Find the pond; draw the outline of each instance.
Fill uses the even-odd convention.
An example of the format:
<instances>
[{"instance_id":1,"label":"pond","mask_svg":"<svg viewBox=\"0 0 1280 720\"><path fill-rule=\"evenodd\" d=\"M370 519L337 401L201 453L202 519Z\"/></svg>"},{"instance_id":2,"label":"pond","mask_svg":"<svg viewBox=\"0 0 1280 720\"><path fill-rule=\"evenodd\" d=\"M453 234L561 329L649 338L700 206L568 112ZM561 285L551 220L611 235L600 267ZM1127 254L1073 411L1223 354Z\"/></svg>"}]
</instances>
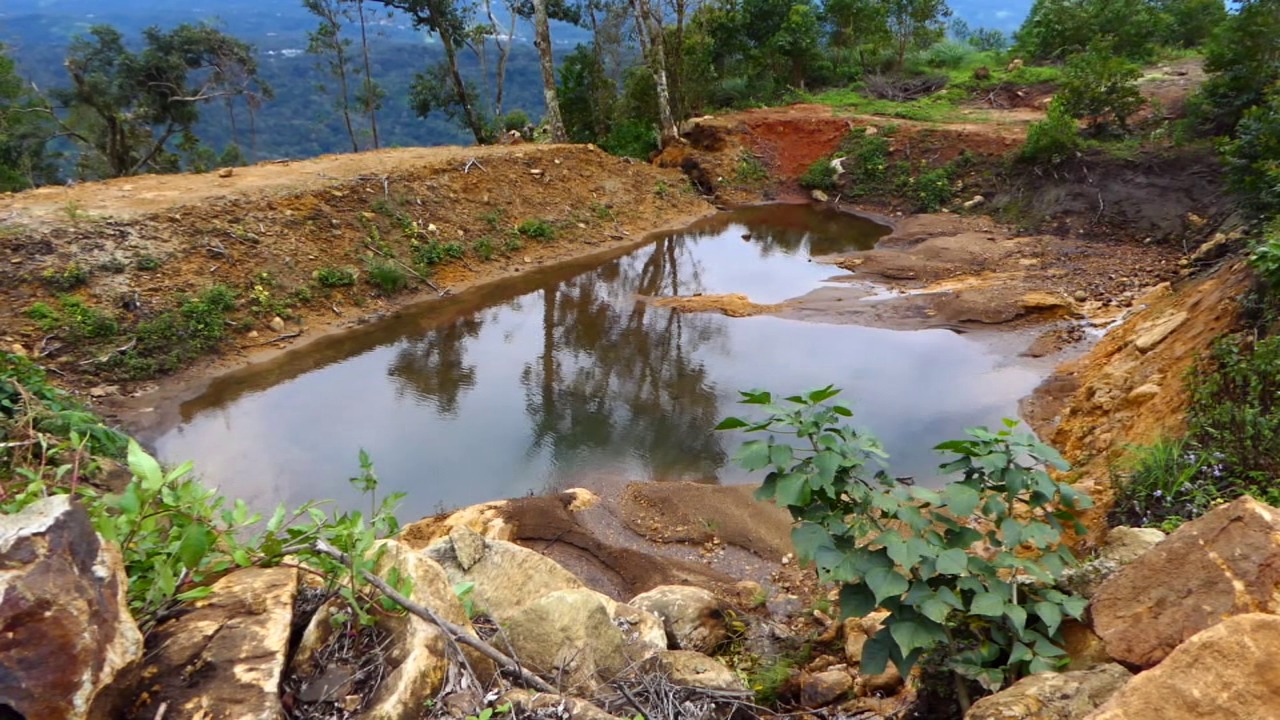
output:
<instances>
[{"instance_id":1,"label":"pond","mask_svg":"<svg viewBox=\"0 0 1280 720\"><path fill-rule=\"evenodd\" d=\"M327 497L346 507L366 506L347 479L358 472L358 450L370 452L384 491L408 493L399 516L411 519L450 507L565 488L634 480L738 483L752 480L729 461L742 436L711 430L724 416L738 412L738 389L764 388L789 393L834 383L855 409L855 424L869 428L887 444L893 474L929 478L938 461L930 447L961 434L962 428L1016 415L1017 401L1035 386L1041 374L1012 362L982 343L947 330L903 331L803 322L767 316L742 318L675 312L638 299L645 296L742 293L763 304L803 295L841 272L810 257L869 248L888 230L864 218L806 205L772 205L727 211L612 258L531 271L314 344L214 381L203 395L181 405L179 421L159 435L154 446L165 461L193 460L206 482L261 509Z\"/></svg>"}]
</instances>

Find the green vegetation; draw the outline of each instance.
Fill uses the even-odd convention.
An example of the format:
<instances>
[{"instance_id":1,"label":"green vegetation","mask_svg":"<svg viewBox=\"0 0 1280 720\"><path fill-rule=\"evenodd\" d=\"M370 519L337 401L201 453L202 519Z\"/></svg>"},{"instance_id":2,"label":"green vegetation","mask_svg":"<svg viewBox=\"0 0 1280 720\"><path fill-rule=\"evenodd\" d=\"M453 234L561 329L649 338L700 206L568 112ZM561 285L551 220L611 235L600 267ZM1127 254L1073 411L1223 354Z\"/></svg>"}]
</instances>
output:
<instances>
[{"instance_id":1,"label":"green vegetation","mask_svg":"<svg viewBox=\"0 0 1280 720\"><path fill-rule=\"evenodd\" d=\"M89 280L89 271L77 263L73 262L61 268L51 268L44 271L41 276L42 282L52 290L66 292L84 286Z\"/></svg>"},{"instance_id":2,"label":"green vegetation","mask_svg":"<svg viewBox=\"0 0 1280 720\"><path fill-rule=\"evenodd\" d=\"M134 264L135 268L141 271L148 272L158 270L161 266L161 260L151 255L143 255L136 260Z\"/></svg>"},{"instance_id":3,"label":"green vegetation","mask_svg":"<svg viewBox=\"0 0 1280 720\"><path fill-rule=\"evenodd\" d=\"M314 280L322 287L331 288L352 286L356 284L358 274L356 270L352 268L324 267L314 272Z\"/></svg>"},{"instance_id":4,"label":"green vegetation","mask_svg":"<svg viewBox=\"0 0 1280 720\"><path fill-rule=\"evenodd\" d=\"M800 179L800 184L807 188L840 193L844 198L889 197L908 200L916 211L937 212L953 199L955 191L954 178L959 169L969 160L964 154L952 162L934 166L927 163L892 162L890 138L897 130L891 126L873 132L867 128L854 128L842 141L836 153L813 163Z\"/></svg>"},{"instance_id":5,"label":"green vegetation","mask_svg":"<svg viewBox=\"0 0 1280 720\"><path fill-rule=\"evenodd\" d=\"M1020 152L1020 156L1023 160L1038 164L1057 165L1075 154L1082 144L1076 121L1060 103L1051 102L1045 120L1034 122L1029 126L1026 140Z\"/></svg>"},{"instance_id":6,"label":"green vegetation","mask_svg":"<svg viewBox=\"0 0 1280 720\"><path fill-rule=\"evenodd\" d=\"M516 232L522 237L543 241L549 241L554 239L556 234L555 228L549 221L541 219L532 219L521 222L516 228Z\"/></svg>"},{"instance_id":7,"label":"green vegetation","mask_svg":"<svg viewBox=\"0 0 1280 720\"><path fill-rule=\"evenodd\" d=\"M138 323L132 330L134 337L124 348L111 353L102 363L107 372L122 379L141 379L174 372L192 361L219 348L227 333L227 315L236 307L236 293L226 286L215 285L192 297L182 299L177 309L167 311Z\"/></svg>"},{"instance_id":8,"label":"green vegetation","mask_svg":"<svg viewBox=\"0 0 1280 720\"><path fill-rule=\"evenodd\" d=\"M74 296L61 296L56 300L57 308L40 301L34 304L26 311L26 316L35 321L43 332L64 331L69 340L88 340L115 337L119 331L119 325L115 318L90 307L82 300Z\"/></svg>"},{"instance_id":9,"label":"green vegetation","mask_svg":"<svg viewBox=\"0 0 1280 720\"><path fill-rule=\"evenodd\" d=\"M415 264L428 268L432 266L456 259L462 259L465 255L465 247L459 242L431 240L425 243L412 242L410 248L410 255Z\"/></svg>"},{"instance_id":10,"label":"green vegetation","mask_svg":"<svg viewBox=\"0 0 1280 720\"><path fill-rule=\"evenodd\" d=\"M1086 120L1091 128L1102 128L1113 122L1121 135L1128 130L1128 118L1138 110L1144 102L1135 84L1142 72L1137 66L1115 55L1109 47L1096 46L1072 58L1067 64L1058 93L1053 100L1070 117Z\"/></svg>"},{"instance_id":11,"label":"green vegetation","mask_svg":"<svg viewBox=\"0 0 1280 720\"><path fill-rule=\"evenodd\" d=\"M409 284L409 276L400 266L391 261L376 257L372 257L366 260L366 281L377 289L383 296L391 296L406 289Z\"/></svg>"},{"instance_id":12,"label":"green vegetation","mask_svg":"<svg viewBox=\"0 0 1280 720\"><path fill-rule=\"evenodd\" d=\"M717 427L767 434L767 439L749 440L735 458L748 471L769 471L757 495L789 510L797 523L792 536L800 558L816 565L820 581L839 583L842 615L860 617L880 608L889 611L883 629L868 640L861 659L861 672L876 674L892 661L905 677L925 653L943 652L965 710L969 680L992 692L1024 675L1061 667L1065 658L1060 632L1064 618L1081 618L1087 602L1055 588L1056 578L1076 560L1060 542L1064 526L1083 532L1072 513L1091 506L1089 498L1049 476L1044 468L1068 469L1060 455L1028 434L1013 434L1014 420L998 431L970 428L968 439L943 443L936 448L955 457L941 466L943 474L960 476L939 490L905 485L877 467L887 457L874 437L843 424L853 413L844 405L827 403L839 392L831 387L780 399L767 392L744 392L742 402L763 410L763 419L728 418Z\"/></svg>"}]
</instances>

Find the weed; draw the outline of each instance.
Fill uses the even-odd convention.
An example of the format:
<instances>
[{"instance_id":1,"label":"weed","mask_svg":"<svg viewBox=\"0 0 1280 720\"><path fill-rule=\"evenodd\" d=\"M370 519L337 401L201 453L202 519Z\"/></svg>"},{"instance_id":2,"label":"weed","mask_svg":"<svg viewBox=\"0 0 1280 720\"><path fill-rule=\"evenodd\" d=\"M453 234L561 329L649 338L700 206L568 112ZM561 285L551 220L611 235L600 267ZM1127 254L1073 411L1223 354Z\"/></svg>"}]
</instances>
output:
<instances>
[{"instance_id":1,"label":"weed","mask_svg":"<svg viewBox=\"0 0 1280 720\"><path fill-rule=\"evenodd\" d=\"M371 258L367 261L366 272L367 281L375 287L385 296L389 296L408 288L409 278L406 272L397 265L389 261L377 258Z\"/></svg>"},{"instance_id":2,"label":"weed","mask_svg":"<svg viewBox=\"0 0 1280 720\"><path fill-rule=\"evenodd\" d=\"M780 699L780 693L789 680L794 667L794 662L785 658L780 658L754 668L747 673L747 683L749 688L755 695L757 703L766 706L775 706Z\"/></svg>"},{"instance_id":3,"label":"weed","mask_svg":"<svg viewBox=\"0 0 1280 720\"><path fill-rule=\"evenodd\" d=\"M194 359L215 350L226 338L227 316L235 307L236 293L224 285L214 285L196 296L183 299L177 308L138 323L134 329L135 343L129 350L112 355L106 362L107 369L118 377L125 379L143 379L176 371Z\"/></svg>"},{"instance_id":4,"label":"weed","mask_svg":"<svg viewBox=\"0 0 1280 720\"><path fill-rule=\"evenodd\" d=\"M669 184L664 180L658 180L655 184L654 191L654 195L659 198L663 199L667 198L671 191Z\"/></svg>"},{"instance_id":5,"label":"weed","mask_svg":"<svg viewBox=\"0 0 1280 720\"><path fill-rule=\"evenodd\" d=\"M612 208L607 204L593 201L590 205L590 209L595 218L602 221L613 221L616 217Z\"/></svg>"},{"instance_id":6,"label":"weed","mask_svg":"<svg viewBox=\"0 0 1280 720\"><path fill-rule=\"evenodd\" d=\"M144 255L135 260L134 264L136 269L143 271L154 271L160 268L162 263L159 259L151 255Z\"/></svg>"},{"instance_id":7,"label":"weed","mask_svg":"<svg viewBox=\"0 0 1280 720\"><path fill-rule=\"evenodd\" d=\"M64 213L69 221L76 223L90 219L91 215L83 209L79 202L74 200L68 200L63 207Z\"/></svg>"},{"instance_id":8,"label":"weed","mask_svg":"<svg viewBox=\"0 0 1280 720\"><path fill-rule=\"evenodd\" d=\"M313 296L310 288L304 285L294 289L289 293L290 303L293 306L305 304L311 301Z\"/></svg>"},{"instance_id":9,"label":"weed","mask_svg":"<svg viewBox=\"0 0 1280 720\"><path fill-rule=\"evenodd\" d=\"M1032 123L1028 128L1027 137L1019 156L1022 160L1038 164L1058 164L1066 160L1078 150L1081 143L1076 122L1061 104L1055 101L1050 103L1046 119Z\"/></svg>"},{"instance_id":10,"label":"weed","mask_svg":"<svg viewBox=\"0 0 1280 720\"><path fill-rule=\"evenodd\" d=\"M88 284L89 272L75 261L60 269L50 268L44 271L41 276L43 283L48 287L56 291L66 292Z\"/></svg>"},{"instance_id":11,"label":"weed","mask_svg":"<svg viewBox=\"0 0 1280 720\"><path fill-rule=\"evenodd\" d=\"M1171 530L1186 520L1198 517L1210 508L1219 498L1213 474L1221 471L1208 464L1204 456L1183 439L1162 438L1149 445L1130 447L1119 465L1115 485L1118 489L1116 499L1108 519L1118 525L1148 526Z\"/></svg>"},{"instance_id":12,"label":"weed","mask_svg":"<svg viewBox=\"0 0 1280 720\"><path fill-rule=\"evenodd\" d=\"M744 149L740 154L735 169L734 177L737 182L746 185L757 185L766 182L769 177L769 172L759 158L749 151Z\"/></svg>"},{"instance_id":13,"label":"weed","mask_svg":"<svg viewBox=\"0 0 1280 720\"><path fill-rule=\"evenodd\" d=\"M316 270L313 274L314 280L322 287L331 288L351 286L356 284L358 272L352 268L341 268L328 266Z\"/></svg>"},{"instance_id":14,"label":"weed","mask_svg":"<svg viewBox=\"0 0 1280 720\"><path fill-rule=\"evenodd\" d=\"M523 244L519 237L512 236L505 239L502 244L502 251L507 254L517 252L523 248Z\"/></svg>"},{"instance_id":15,"label":"weed","mask_svg":"<svg viewBox=\"0 0 1280 720\"><path fill-rule=\"evenodd\" d=\"M1209 354L1191 372L1189 387L1192 400L1187 412L1188 438L1213 461L1218 473L1219 485L1229 497L1247 492L1261 499L1276 499L1275 478L1280 477L1280 335L1258 340L1247 336L1226 337L1215 343Z\"/></svg>"},{"instance_id":16,"label":"weed","mask_svg":"<svg viewBox=\"0 0 1280 720\"><path fill-rule=\"evenodd\" d=\"M496 230L500 229L505 219L506 212L504 208L496 208L480 215L481 220L488 224L491 229Z\"/></svg>"},{"instance_id":17,"label":"weed","mask_svg":"<svg viewBox=\"0 0 1280 720\"><path fill-rule=\"evenodd\" d=\"M118 258L111 258L101 263L98 267L102 271L114 274L119 274L124 272L129 268L126 262Z\"/></svg>"},{"instance_id":18,"label":"weed","mask_svg":"<svg viewBox=\"0 0 1280 720\"><path fill-rule=\"evenodd\" d=\"M830 159L822 158L812 163L799 180L800 186L813 190L833 191L836 187L836 170L832 165Z\"/></svg>"},{"instance_id":19,"label":"weed","mask_svg":"<svg viewBox=\"0 0 1280 720\"><path fill-rule=\"evenodd\" d=\"M484 237L473 242L471 250L475 255L483 260L488 261L493 259L497 251L491 238Z\"/></svg>"},{"instance_id":20,"label":"weed","mask_svg":"<svg viewBox=\"0 0 1280 720\"><path fill-rule=\"evenodd\" d=\"M27 311L27 316L36 322L43 332L52 332L60 329L66 331L68 340L97 339L111 338L119 334L120 329L116 318L91 307L79 298L70 295L58 297L56 308L42 302L35 303Z\"/></svg>"},{"instance_id":21,"label":"weed","mask_svg":"<svg viewBox=\"0 0 1280 720\"><path fill-rule=\"evenodd\" d=\"M549 241L555 238L556 232L551 223L543 219L533 219L521 222L516 228L516 232L520 235L527 238L543 241Z\"/></svg>"},{"instance_id":22,"label":"weed","mask_svg":"<svg viewBox=\"0 0 1280 720\"><path fill-rule=\"evenodd\" d=\"M415 264L428 267L443 263L449 260L464 258L465 250L461 242L444 242L433 240L425 243L419 243L415 242L411 244L410 254Z\"/></svg>"}]
</instances>

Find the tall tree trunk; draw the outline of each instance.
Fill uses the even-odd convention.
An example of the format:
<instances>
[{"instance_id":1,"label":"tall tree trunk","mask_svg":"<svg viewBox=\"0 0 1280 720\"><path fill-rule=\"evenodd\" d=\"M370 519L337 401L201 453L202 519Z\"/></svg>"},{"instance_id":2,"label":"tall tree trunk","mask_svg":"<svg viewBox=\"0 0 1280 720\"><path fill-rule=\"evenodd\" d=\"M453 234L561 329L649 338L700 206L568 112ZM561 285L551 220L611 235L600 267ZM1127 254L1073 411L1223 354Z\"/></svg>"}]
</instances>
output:
<instances>
[{"instance_id":1,"label":"tall tree trunk","mask_svg":"<svg viewBox=\"0 0 1280 720\"><path fill-rule=\"evenodd\" d=\"M562 120L557 93L546 0L533 0L535 27L535 46L538 50L541 68L546 109L545 118L549 125L552 143L566 143L568 139Z\"/></svg>"},{"instance_id":2,"label":"tall tree trunk","mask_svg":"<svg viewBox=\"0 0 1280 720\"><path fill-rule=\"evenodd\" d=\"M649 64L655 80L658 104L661 138L661 145L665 146L679 139L679 133L673 116L667 79L666 58L661 23L654 18L648 0L631 0L636 15L637 29L643 47L648 45Z\"/></svg>"},{"instance_id":3,"label":"tall tree trunk","mask_svg":"<svg viewBox=\"0 0 1280 720\"><path fill-rule=\"evenodd\" d=\"M339 77L341 97L340 104L344 122L352 147L352 152L359 152L359 145L357 136L352 122L350 108L350 93L346 67L347 61L345 54L341 47L341 43L338 39L335 43L336 66Z\"/></svg>"},{"instance_id":4,"label":"tall tree trunk","mask_svg":"<svg viewBox=\"0 0 1280 720\"><path fill-rule=\"evenodd\" d=\"M491 0L485 0L484 5L486 13L495 33L495 43L499 52L496 70L496 90L494 106L495 116L501 117L503 109L506 68L510 53L517 15L515 7L509 4L509 11L511 24L504 41L498 41L497 36L498 21L492 10Z\"/></svg>"},{"instance_id":5,"label":"tall tree trunk","mask_svg":"<svg viewBox=\"0 0 1280 720\"><path fill-rule=\"evenodd\" d=\"M377 120L377 101L373 79L371 73L371 68L363 0L357 0L356 4L359 18L364 67L364 92L366 100L366 110L369 116L374 150L380 148L380 141Z\"/></svg>"},{"instance_id":6,"label":"tall tree trunk","mask_svg":"<svg viewBox=\"0 0 1280 720\"><path fill-rule=\"evenodd\" d=\"M472 104L471 99L466 89L465 81L460 72L457 55L457 49L449 33L440 33L438 37L445 52L446 60L455 94L462 109L465 123L478 144L486 144L489 139L484 125Z\"/></svg>"},{"instance_id":7,"label":"tall tree trunk","mask_svg":"<svg viewBox=\"0 0 1280 720\"><path fill-rule=\"evenodd\" d=\"M597 19L595 3L590 0L586 3L592 33L592 48L593 60L596 66L592 75L591 84L591 98L593 128L597 142L602 140L608 135L608 122L606 116L606 110L600 81L606 74L604 55Z\"/></svg>"}]
</instances>

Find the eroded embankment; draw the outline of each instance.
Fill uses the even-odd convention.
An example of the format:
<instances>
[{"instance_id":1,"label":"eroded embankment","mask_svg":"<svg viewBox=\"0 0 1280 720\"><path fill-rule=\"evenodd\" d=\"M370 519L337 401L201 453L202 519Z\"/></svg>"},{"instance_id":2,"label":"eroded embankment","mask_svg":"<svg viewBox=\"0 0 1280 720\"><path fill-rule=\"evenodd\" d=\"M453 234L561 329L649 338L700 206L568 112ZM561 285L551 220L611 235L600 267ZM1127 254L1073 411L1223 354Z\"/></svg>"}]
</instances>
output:
<instances>
[{"instance_id":1,"label":"eroded embankment","mask_svg":"<svg viewBox=\"0 0 1280 720\"><path fill-rule=\"evenodd\" d=\"M0 227L6 271L0 279L0 336L5 348L36 356L73 387L106 386L95 395L131 394L139 388L137 366L110 360L131 343L137 325L174 307L180 299L219 283L237 292L221 364L238 365L280 336L295 344L356 324L409 303L536 267L637 242L648 232L710 211L678 172L614 158L591 146L524 146L473 148L409 148L238 168L229 178L213 174L139 177L28 192L0 199ZM68 296L113 319L116 327L77 328L64 301ZM392 266L408 287L396 290L378 282L373 266ZM64 317L32 319L29 308L42 301Z\"/></svg>"}]
</instances>

